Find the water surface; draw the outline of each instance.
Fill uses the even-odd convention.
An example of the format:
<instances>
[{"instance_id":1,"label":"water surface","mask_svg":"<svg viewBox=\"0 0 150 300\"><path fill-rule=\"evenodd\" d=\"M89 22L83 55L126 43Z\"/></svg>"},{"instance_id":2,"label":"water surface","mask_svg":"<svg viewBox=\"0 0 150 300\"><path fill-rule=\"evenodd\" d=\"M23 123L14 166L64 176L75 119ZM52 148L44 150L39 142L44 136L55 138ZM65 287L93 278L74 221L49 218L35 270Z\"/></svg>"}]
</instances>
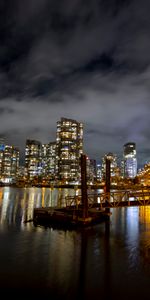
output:
<instances>
[{"instance_id":1,"label":"water surface","mask_svg":"<svg viewBox=\"0 0 150 300\"><path fill-rule=\"evenodd\" d=\"M139 207L117 208L111 210L112 214L109 222L106 222L80 230L57 230L50 227L35 226L32 222L23 222L27 220L32 219L34 207L47 206L55 205L67 195L74 195L75 190L67 190L31 188L25 188L21 189L6 187L0 188L0 287L5 296L14 296L18 299L26 298L27 299L47 298L52 299L122 299L149 299L150 275L150 206L144 207Z\"/></svg>"}]
</instances>

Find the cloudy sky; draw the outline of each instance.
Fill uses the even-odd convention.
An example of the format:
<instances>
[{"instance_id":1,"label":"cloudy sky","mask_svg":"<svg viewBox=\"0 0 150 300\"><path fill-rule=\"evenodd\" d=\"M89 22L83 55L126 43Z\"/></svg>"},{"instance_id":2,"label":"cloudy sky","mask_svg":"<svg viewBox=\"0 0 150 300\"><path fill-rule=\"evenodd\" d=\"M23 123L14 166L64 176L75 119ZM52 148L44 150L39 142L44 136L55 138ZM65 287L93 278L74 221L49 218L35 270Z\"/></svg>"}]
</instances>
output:
<instances>
[{"instance_id":1,"label":"cloudy sky","mask_svg":"<svg viewBox=\"0 0 150 300\"><path fill-rule=\"evenodd\" d=\"M25 144L27 138L36 139L44 143L55 141L56 135L56 123L62 117L71 118L84 123L84 151L91 157L100 161L102 156L110 151L122 158L124 144L131 141L136 143L137 149L139 166L150 160L150 123L149 119L150 105L150 0L144 0L20 0L0 0L0 7L0 135L5 137L8 143L19 146L23 155Z\"/></svg>"}]
</instances>

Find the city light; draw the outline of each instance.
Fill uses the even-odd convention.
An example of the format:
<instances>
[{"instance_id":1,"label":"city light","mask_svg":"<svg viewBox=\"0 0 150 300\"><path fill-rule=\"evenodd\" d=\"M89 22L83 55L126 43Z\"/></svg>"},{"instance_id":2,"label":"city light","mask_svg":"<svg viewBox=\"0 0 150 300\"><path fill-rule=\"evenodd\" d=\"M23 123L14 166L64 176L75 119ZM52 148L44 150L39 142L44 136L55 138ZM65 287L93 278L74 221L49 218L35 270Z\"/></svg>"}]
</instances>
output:
<instances>
[{"instance_id":1,"label":"city light","mask_svg":"<svg viewBox=\"0 0 150 300\"><path fill-rule=\"evenodd\" d=\"M72 185L76 186L81 184L81 172L80 159L83 152L83 123L71 119L61 118L61 120L57 122L56 131L56 140L43 145L41 141L26 139L25 156L25 160L24 165L20 165L20 152L18 148L12 145L7 145L4 140L1 140L0 145L0 181L1 185L16 185L20 187L25 186L53 186ZM97 161L86 154L86 173L87 183L89 186L102 187L105 185L106 173L106 159L110 159L110 183L112 188L126 188L130 186L150 186L150 163L145 164L143 168L138 171L137 166L137 158L136 143L130 142L123 145L123 158L121 159L114 153L109 152L101 158L101 164L96 162Z\"/></svg>"}]
</instances>

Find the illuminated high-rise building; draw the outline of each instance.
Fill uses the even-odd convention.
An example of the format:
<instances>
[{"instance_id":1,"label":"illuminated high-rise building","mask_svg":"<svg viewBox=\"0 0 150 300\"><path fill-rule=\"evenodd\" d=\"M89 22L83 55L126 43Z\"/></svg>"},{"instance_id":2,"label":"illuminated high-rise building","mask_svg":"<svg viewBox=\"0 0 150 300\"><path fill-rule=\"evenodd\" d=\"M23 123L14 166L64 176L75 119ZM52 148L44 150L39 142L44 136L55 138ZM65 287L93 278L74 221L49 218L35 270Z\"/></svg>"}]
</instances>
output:
<instances>
[{"instance_id":1,"label":"illuminated high-rise building","mask_svg":"<svg viewBox=\"0 0 150 300\"><path fill-rule=\"evenodd\" d=\"M48 155L49 159L48 169L48 173L51 178L51 179L55 179L56 178L57 170L57 161L56 148L57 150L56 146L56 142L51 142L47 145L49 145Z\"/></svg>"},{"instance_id":2,"label":"illuminated high-rise building","mask_svg":"<svg viewBox=\"0 0 150 300\"><path fill-rule=\"evenodd\" d=\"M136 144L132 142L131 142L124 144L124 150L123 154L124 160L124 173L126 178L134 178L137 174L137 165L136 148Z\"/></svg>"},{"instance_id":3,"label":"illuminated high-rise building","mask_svg":"<svg viewBox=\"0 0 150 300\"><path fill-rule=\"evenodd\" d=\"M41 147L41 159L42 175L43 175L47 176L48 175L49 161L49 144L42 144Z\"/></svg>"},{"instance_id":4,"label":"illuminated high-rise building","mask_svg":"<svg viewBox=\"0 0 150 300\"><path fill-rule=\"evenodd\" d=\"M99 162L96 166L96 175L97 181L101 181L102 179L102 167L100 163Z\"/></svg>"},{"instance_id":5,"label":"illuminated high-rise building","mask_svg":"<svg viewBox=\"0 0 150 300\"><path fill-rule=\"evenodd\" d=\"M28 179L31 179L36 176L40 175L42 171L41 158L41 144L39 141L27 139L26 141L25 158L25 173Z\"/></svg>"},{"instance_id":6,"label":"illuminated high-rise building","mask_svg":"<svg viewBox=\"0 0 150 300\"><path fill-rule=\"evenodd\" d=\"M48 176L50 179L54 179L56 175L56 142L51 142L47 144L42 144L42 151L41 155L42 167L42 175Z\"/></svg>"},{"instance_id":7,"label":"illuminated high-rise building","mask_svg":"<svg viewBox=\"0 0 150 300\"><path fill-rule=\"evenodd\" d=\"M91 184L95 184L94 183L96 179L96 174L97 176L96 171L96 160L92 159L91 159L87 156L86 164L87 178L87 182Z\"/></svg>"},{"instance_id":8,"label":"illuminated high-rise building","mask_svg":"<svg viewBox=\"0 0 150 300\"><path fill-rule=\"evenodd\" d=\"M0 148L0 173L1 181L2 181L6 183L11 183L15 181L17 177L19 169L19 158L20 152L18 148L14 146L10 145L6 145L2 144Z\"/></svg>"},{"instance_id":9,"label":"illuminated high-rise building","mask_svg":"<svg viewBox=\"0 0 150 300\"><path fill-rule=\"evenodd\" d=\"M124 178L125 176L125 162L123 158L120 163L120 165L121 177Z\"/></svg>"},{"instance_id":10,"label":"illuminated high-rise building","mask_svg":"<svg viewBox=\"0 0 150 300\"><path fill-rule=\"evenodd\" d=\"M74 181L78 181L80 178L80 157L83 152L83 124L74 120L65 118L61 118L61 120L57 122L57 134L56 138L57 148L57 158L56 156L58 171L57 169L58 179L63 180L66 182Z\"/></svg>"}]
</instances>

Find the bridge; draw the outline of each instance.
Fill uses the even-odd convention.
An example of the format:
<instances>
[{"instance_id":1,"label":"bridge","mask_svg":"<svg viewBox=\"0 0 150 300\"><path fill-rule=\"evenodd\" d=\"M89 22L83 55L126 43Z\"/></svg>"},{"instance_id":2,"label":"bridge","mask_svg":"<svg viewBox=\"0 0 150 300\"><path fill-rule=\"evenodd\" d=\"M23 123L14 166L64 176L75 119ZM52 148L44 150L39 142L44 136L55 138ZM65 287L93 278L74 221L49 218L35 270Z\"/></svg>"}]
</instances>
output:
<instances>
[{"instance_id":1,"label":"bridge","mask_svg":"<svg viewBox=\"0 0 150 300\"><path fill-rule=\"evenodd\" d=\"M150 205L150 189L145 189L141 190L136 190L138 191L132 190L112 191L108 192L88 194L87 196L88 198L88 209L93 208L113 208L131 206L143 206ZM66 207L73 206L77 208L82 204L82 196L80 195L70 197L70 196L65 197L65 203L64 203Z\"/></svg>"}]
</instances>

